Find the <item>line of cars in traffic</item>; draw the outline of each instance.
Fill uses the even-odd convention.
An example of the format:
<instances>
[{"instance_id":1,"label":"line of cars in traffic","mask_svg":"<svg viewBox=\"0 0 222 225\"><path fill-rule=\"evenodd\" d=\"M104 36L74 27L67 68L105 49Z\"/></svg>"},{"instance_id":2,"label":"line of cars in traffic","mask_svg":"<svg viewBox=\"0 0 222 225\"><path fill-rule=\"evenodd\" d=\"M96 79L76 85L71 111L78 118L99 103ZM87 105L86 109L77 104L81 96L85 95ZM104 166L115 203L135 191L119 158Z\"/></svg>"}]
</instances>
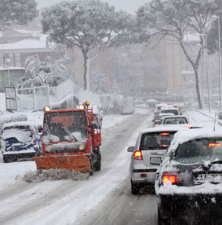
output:
<instances>
[{"instance_id":1,"label":"line of cars in traffic","mask_svg":"<svg viewBox=\"0 0 222 225\"><path fill-rule=\"evenodd\" d=\"M130 166L131 182L131 190L132 194L140 194L143 187L154 188L157 200L158 210L158 224L222 224L222 216L221 212L222 200L222 131L220 128L206 127L203 125L195 125L189 124L187 118L184 117L183 123L177 123L183 119L177 119L182 115L167 115L163 121L167 120L174 121L173 123L163 123L152 128L148 128L140 132L135 145L128 148L128 152L132 153ZM168 107L165 104L164 108Z\"/></svg>"}]
</instances>

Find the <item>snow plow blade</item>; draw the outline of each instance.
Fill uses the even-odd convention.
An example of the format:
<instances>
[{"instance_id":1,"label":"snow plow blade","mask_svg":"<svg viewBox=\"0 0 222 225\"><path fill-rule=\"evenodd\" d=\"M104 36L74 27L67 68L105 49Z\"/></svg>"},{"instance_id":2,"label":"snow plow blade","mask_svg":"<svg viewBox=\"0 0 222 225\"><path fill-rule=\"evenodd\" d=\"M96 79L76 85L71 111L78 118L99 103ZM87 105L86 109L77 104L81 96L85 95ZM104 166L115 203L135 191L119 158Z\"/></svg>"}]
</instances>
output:
<instances>
[{"instance_id":1,"label":"snow plow blade","mask_svg":"<svg viewBox=\"0 0 222 225\"><path fill-rule=\"evenodd\" d=\"M66 155L62 156L47 156L33 157L37 167L37 170L44 169L48 170L49 169L67 169L71 171L72 170L83 172L89 172L90 174L91 169L90 162L89 158L85 155Z\"/></svg>"}]
</instances>

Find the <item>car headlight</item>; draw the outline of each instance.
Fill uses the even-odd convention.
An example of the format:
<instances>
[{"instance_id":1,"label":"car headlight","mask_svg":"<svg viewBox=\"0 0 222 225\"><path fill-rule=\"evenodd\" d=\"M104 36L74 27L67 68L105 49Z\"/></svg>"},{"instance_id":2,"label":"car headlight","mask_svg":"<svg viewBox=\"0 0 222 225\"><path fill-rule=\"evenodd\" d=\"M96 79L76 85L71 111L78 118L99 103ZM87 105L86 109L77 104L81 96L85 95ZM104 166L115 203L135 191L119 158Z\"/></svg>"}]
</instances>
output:
<instances>
[{"instance_id":1,"label":"car headlight","mask_svg":"<svg viewBox=\"0 0 222 225\"><path fill-rule=\"evenodd\" d=\"M84 145L80 145L79 148L80 152L81 151L85 149L85 146Z\"/></svg>"},{"instance_id":2,"label":"car headlight","mask_svg":"<svg viewBox=\"0 0 222 225\"><path fill-rule=\"evenodd\" d=\"M46 152L51 152L51 148L46 148Z\"/></svg>"}]
</instances>

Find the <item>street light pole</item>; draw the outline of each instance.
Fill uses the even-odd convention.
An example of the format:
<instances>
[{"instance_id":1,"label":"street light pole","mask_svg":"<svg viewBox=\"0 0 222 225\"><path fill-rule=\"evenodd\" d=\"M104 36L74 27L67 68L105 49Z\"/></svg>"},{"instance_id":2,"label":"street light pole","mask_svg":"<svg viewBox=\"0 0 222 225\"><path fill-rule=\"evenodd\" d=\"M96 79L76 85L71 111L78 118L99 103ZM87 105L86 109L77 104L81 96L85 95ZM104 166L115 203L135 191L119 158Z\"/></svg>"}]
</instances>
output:
<instances>
[{"instance_id":1,"label":"street light pole","mask_svg":"<svg viewBox=\"0 0 222 225\"><path fill-rule=\"evenodd\" d=\"M7 58L6 60L8 68L8 85L10 88L11 84L10 72L9 68L10 62L10 58Z\"/></svg>"},{"instance_id":2,"label":"street light pole","mask_svg":"<svg viewBox=\"0 0 222 225\"><path fill-rule=\"evenodd\" d=\"M222 109L222 97L221 82L221 36L220 32L221 34L220 27L220 18L219 16L215 17L218 19L218 33L219 49L219 90L220 94L219 92L220 100L220 109Z\"/></svg>"},{"instance_id":3,"label":"street light pole","mask_svg":"<svg viewBox=\"0 0 222 225\"><path fill-rule=\"evenodd\" d=\"M206 72L207 85L208 95L208 104L209 114L211 111L211 103L210 88L210 83L209 68L208 54L207 51L208 47L207 46L207 36L206 34L202 34L203 42L203 49L204 65L204 77L205 75L205 70ZM205 69L206 67L206 71ZM203 97L204 99L204 96Z\"/></svg>"},{"instance_id":4,"label":"street light pole","mask_svg":"<svg viewBox=\"0 0 222 225\"><path fill-rule=\"evenodd\" d=\"M209 58L207 53L206 55L206 65L207 69L206 67L207 73L207 80L208 94L208 101L209 113L211 113L211 103L210 88L210 83L209 68ZM205 44L206 50L205 50L206 52L208 48L207 45L207 36L205 36Z\"/></svg>"}]
</instances>

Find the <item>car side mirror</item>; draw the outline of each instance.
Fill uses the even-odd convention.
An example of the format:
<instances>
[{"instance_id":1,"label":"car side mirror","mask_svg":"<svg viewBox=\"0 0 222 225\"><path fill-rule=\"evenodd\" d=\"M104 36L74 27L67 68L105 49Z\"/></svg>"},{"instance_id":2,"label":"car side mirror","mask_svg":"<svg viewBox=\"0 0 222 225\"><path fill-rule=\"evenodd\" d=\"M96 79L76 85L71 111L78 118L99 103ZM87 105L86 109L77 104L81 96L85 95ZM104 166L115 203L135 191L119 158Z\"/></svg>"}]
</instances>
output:
<instances>
[{"instance_id":1,"label":"car side mirror","mask_svg":"<svg viewBox=\"0 0 222 225\"><path fill-rule=\"evenodd\" d=\"M91 125L93 129L100 129L101 127L98 121L92 121L92 124Z\"/></svg>"},{"instance_id":2,"label":"car side mirror","mask_svg":"<svg viewBox=\"0 0 222 225\"><path fill-rule=\"evenodd\" d=\"M129 148L128 146L127 152L134 152L134 148L136 148L134 146L130 146Z\"/></svg>"}]
</instances>

